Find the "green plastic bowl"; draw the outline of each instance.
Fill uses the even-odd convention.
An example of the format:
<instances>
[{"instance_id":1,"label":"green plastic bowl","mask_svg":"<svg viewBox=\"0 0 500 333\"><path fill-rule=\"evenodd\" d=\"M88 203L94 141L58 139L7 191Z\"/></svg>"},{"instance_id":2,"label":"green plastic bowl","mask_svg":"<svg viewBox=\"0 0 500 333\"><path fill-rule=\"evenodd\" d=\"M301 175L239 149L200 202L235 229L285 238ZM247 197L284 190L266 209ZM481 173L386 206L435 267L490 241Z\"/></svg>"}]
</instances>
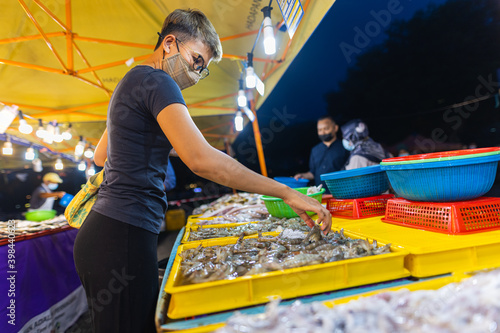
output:
<instances>
[{"instance_id":1,"label":"green plastic bowl","mask_svg":"<svg viewBox=\"0 0 500 333\"><path fill-rule=\"evenodd\" d=\"M30 211L25 213L25 216L26 220L30 221L34 221L38 222L54 218L56 215L56 210L33 210L35 211Z\"/></svg>"},{"instance_id":2,"label":"green plastic bowl","mask_svg":"<svg viewBox=\"0 0 500 333\"><path fill-rule=\"evenodd\" d=\"M280 218L289 218L298 217L298 215L291 209L289 205L285 204L283 200L279 198L268 196L262 195L260 198L263 200L267 209L272 216ZM321 203L323 193L326 191L323 187L318 193L307 195L310 197L315 199ZM304 187L302 188L297 188L293 189L296 190L303 194L306 194L308 187ZM316 214L313 212L306 212L310 216Z\"/></svg>"}]
</instances>

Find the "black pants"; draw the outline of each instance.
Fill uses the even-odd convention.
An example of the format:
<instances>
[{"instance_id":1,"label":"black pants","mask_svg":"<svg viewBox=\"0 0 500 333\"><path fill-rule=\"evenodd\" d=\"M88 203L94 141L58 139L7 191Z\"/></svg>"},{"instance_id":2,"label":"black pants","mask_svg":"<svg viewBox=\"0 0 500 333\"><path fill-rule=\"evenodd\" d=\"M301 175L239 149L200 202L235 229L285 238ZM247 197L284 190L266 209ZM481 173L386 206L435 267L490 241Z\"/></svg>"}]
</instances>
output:
<instances>
[{"instance_id":1,"label":"black pants","mask_svg":"<svg viewBox=\"0 0 500 333\"><path fill-rule=\"evenodd\" d=\"M139 333L150 332L156 332L154 320L155 310L159 290L158 279L157 248L157 235L143 229L107 217L91 210L77 235L74 247L74 258L77 271L86 293L92 320L93 331L97 333L104 332L135 332Z\"/></svg>"}]
</instances>

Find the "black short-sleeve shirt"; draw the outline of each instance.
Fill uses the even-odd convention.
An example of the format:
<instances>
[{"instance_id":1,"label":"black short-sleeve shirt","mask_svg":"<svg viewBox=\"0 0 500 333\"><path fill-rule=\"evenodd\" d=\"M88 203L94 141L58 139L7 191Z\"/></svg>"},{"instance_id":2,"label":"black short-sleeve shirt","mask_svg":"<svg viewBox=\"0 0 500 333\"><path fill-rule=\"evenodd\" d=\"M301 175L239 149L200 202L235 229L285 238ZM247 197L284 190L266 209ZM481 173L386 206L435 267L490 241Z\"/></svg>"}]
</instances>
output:
<instances>
[{"instance_id":1,"label":"black short-sleeve shirt","mask_svg":"<svg viewBox=\"0 0 500 333\"><path fill-rule=\"evenodd\" d=\"M320 179L321 174L329 173L341 170L345 164L345 163L350 153L343 147L341 140L336 139L329 147L322 142L318 144L312 149L309 162L310 172L313 173L316 186L323 183L323 187L327 189L325 182Z\"/></svg>"},{"instance_id":2,"label":"black short-sleeve shirt","mask_svg":"<svg viewBox=\"0 0 500 333\"><path fill-rule=\"evenodd\" d=\"M169 105L176 103L185 104L180 89L174 80L164 71L147 66L139 65L129 71L119 83L114 91L109 104L107 125L108 135L107 160L105 164L105 175L98 194L98 198L92 209L97 212L114 219L145 229L154 233L158 233L167 208L167 201L163 185L166 175L169 153L172 147L159 125L156 118L160 112Z\"/></svg>"}]
</instances>

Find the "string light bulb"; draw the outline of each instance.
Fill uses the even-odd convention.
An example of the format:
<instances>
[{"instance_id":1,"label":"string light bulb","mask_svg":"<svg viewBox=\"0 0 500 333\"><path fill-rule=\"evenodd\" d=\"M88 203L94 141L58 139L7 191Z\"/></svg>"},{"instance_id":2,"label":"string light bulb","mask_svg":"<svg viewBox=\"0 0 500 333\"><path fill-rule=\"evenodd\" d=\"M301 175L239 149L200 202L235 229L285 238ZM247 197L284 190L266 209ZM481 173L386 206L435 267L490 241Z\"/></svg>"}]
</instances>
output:
<instances>
[{"instance_id":1,"label":"string light bulb","mask_svg":"<svg viewBox=\"0 0 500 333\"><path fill-rule=\"evenodd\" d=\"M239 107L243 107L247 106L248 101L244 90L243 84L243 80L241 78L239 81L239 88L237 101Z\"/></svg>"},{"instance_id":2,"label":"string light bulb","mask_svg":"<svg viewBox=\"0 0 500 333\"><path fill-rule=\"evenodd\" d=\"M75 147L75 156L80 157L83 155L85 147L85 143L82 136L80 136L78 144Z\"/></svg>"},{"instance_id":3,"label":"string light bulb","mask_svg":"<svg viewBox=\"0 0 500 333\"><path fill-rule=\"evenodd\" d=\"M271 17L271 13L272 7L268 6L261 9L264 15L263 25L264 43L264 49L266 55L272 55L276 53L276 44L272 22Z\"/></svg>"},{"instance_id":4,"label":"string light bulb","mask_svg":"<svg viewBox=\"0 0 500 333\"><path fill-rule=\"evenodd\" d=\"M39 119L39 126L37 131L36 132L36 136L40 138L40 139L44 139L47 134L47 132L43 126L43 123L41 119Z\"/></svg>"},{"instance_id":5,"label":"string light bulb","mask_svg":"<svg viewBox=\"0 0 500 333\"><path fill-rule=\"evenodd\" d=\"M246 77L246 87L250 89L251 89L255 88L256 84L255 74L253 66L253 54L248 52L247 56L247 60Z\"/></svg>"},{"instance_id":6,"label":"string light bulb","mask_svg":"<svg viewBox=\"0 0 500 333\"><path fill-rule=\"evenodd\" d=\"M7 141L4 144L2 150L2 154L7 156L8 155L13 155L13 150L12 143L10 141L10 137L7 137Z\"/></svg>"},{"instance_id":7,"label":"string light bulb","mask_svg":"<svg viewBox=\"0 0 500 333\"><path fill-rule=\"evenodd\" d=\"M35 156L35 153L33 148L32 147L28 147L25 153L25 159L30 161L34 160Z\"/></svg>"},{"instance_id":8,"label":"string light bulb","mask_svg":"<svg viewBox=\"0 0 500 333\"><path fill-rule=\"evenodd\" d=\"M25 134L29 134L33 131L33 127L26 122L28 121L25 120L21 111L20 110L18 114L19 118L19 125L18 129L21 133Z\"/></svg>"},{"instance_id":9,"label":"string light bulb","mask_svg":"<svg viewBox=\"0 0 500 333\"><path fill-rule=\"evenodd\" d=\"M92 166L87 170L87 174L89 177L95 175L95 170L94 166Z\"/></svg>"},{"instance_id":10,"label":"string light bulb","mask_svg":"<svg viewBox=\"0 0 500 333\"><path fill-rule=\"evenodd\" d=\"M85 157L90 159L93 158L94 154L95 153L91 150L93 149L88 148L84 153L84 155Z\"/></svg>"},{"instance_id":11,"label":"string light bulb","mask_svg":"<svg viewBox=\"0 0 500 333\"><path fill-rule=\"evenodd\" d=\"M54 131L53 141L57 143L61 143L63 141L63 137L60 132L60 128L58 124L56 123Z\"/></svg>"},{"instance_id":12,"label":"string light bulb","mask_svg":"<svg viewBox=\"0 0 500 333\"><path fill-rule=\"evenodd\" d=\"M237 131L239 132L243 130L243 120L242 113L239 109L236 113L234 120L236 132Z\"/></svg>"},{"instance_id":13,"label":"string light bulb","mask_svg":"<svg viewBox=\"0 0 500 333\"><path fill-rule=\"evenodd\" d=\"M78 165L78 170L81 171L85 171L86 169L86 165L85 161L81 161Z\"/></svg>"},{"instance_id":14,"label":"string light bulb","mask_svg":"<svg viewBox=\"0 0 500 333\"><path fill-rule=\"evenodd\" d=\"M56 170L63 170L64 166L62 161L61 158L57 158L56 160L55 167Z\"/></svg>"},{"instance_id":15,"label":"string light bulb","mask_svg":"<svg viewBox=\"0 0 500 333\"><path fill-rule=\"evenodd\" d=\"M68 141L72 139L71 128L72 128L72 124L70 123L67 129L67 130L62 133L62 138L67 141Z\"/></svg>"}]
</instances>

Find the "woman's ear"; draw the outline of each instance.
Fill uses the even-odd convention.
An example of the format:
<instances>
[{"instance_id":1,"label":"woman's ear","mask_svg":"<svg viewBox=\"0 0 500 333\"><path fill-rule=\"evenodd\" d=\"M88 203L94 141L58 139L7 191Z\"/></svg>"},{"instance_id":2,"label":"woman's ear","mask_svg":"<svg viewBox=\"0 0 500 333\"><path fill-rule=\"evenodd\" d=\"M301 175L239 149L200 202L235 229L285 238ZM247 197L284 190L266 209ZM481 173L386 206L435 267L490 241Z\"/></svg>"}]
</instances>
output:
<instances>
[{"instance_id":1,"label":"woman's ear","mask_svg":"<svg viewBox=\"0 0 500 333\"><path fill-rule=\"evenodd\" d=\"M164 51L168 54L170 53L171 47L173 43L175 40L175 36L171 35L167 35L164 39L162 44L163 46Z\"/></svg>"}]
</instances>

